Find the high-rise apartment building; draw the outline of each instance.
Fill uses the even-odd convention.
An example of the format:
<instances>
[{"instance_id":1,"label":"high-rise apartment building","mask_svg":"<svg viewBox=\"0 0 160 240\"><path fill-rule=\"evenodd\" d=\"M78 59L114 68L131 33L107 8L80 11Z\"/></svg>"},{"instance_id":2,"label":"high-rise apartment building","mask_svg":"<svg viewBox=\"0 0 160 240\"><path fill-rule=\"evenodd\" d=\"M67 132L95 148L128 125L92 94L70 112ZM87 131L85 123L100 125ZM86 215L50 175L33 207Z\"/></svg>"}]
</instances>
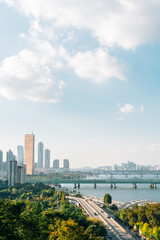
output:
<instances>
[{"instance_id":1,"label":"high-rise apartment building","mask_svg":"<svg viewBox=\"0 0 160 240\"><path fill-rule=\"evenodd\" d=\"M24 163L24 149L22 145L18 146L17 147L17 163L19 166Z\"/></svg>"},{"instance_id":2,"label":"high-rise apartment building","mask_svg":"<svg viewBox=\"0 0 160 240\"><path fill-rule=\"evenodd\" d=\"M2 162L2 171L8 172L7 171L7 162Z\"/></svg>"},{"instance_id":3,"label":"high-rise apartment building","mask_svg":"<svg viewBox=\"0 0 160 240\"><path fill-rule=\"evenodd\" d=\"M10 160L9 163L9 175L8 182L8 186L15 186L15 185L17 182L17 161L15 160Z\"/></svg>"},{"instance_id":4,"label":"high-rise apartment building","mask_svg":"<svg viewBox=\"0 0 160 240\"><path fill-rule=\"evenodd\" d=\"M38 145L38 168L43 168L43 158L44 144L41 142L39 142Z\"/></svg>"},{"instance_id":5,"label":"high-rise apartment building","mask_svg":"<svg viewBox=\"0 0 160 240\"><path fill-rule=\"evenodd\" d=\"M22 166L17 166L17 183L22 184L24 184L26 181L26 166L24 165L20 165Z\"/></svg>"},{"instance_id":6,"label":"high-rise apartment building","mask_svg":"<svg viewBox=\"0 0 160 240\"><path fill-rule=\"evenodd\" d=\"M1 149L0 152L0 171L4 170L3 169L3 165L2 167L3 161L3 153Z\"/></svg>"},{"instance_id":7,"label":"high-rise apartment building","mask_svg":"<svg viewBox=\"0 0 160 240\"><path fill-rule=\"evenodd\" d=\"M67 171L69 171L69 160L68 159L64 159L63 162L63 169Z\"/></svg>"},{"instance_id":8,"label":"high-rise apartment building","mask_svg":"<svg viewBox=\"0 0 160 240\"><path fill-rule=\"evenodd\" d=\"M50 168L50 151L51 150L47 149L45 151L45 168Z\"/></svg>"},{"instance_id":9,"label":"high-rise apartment building","mask_svg":"<svg viewBox=\"0 0 160 240\"><path fill-rule=\"evenodd\" d=\"M53 162L53 168L55 169L59 169L59 160L57 159L56 158Z\"/></svg>"},{"instance_id":10,"label":"high-rise apartment building","mask_svg":"<svg viewBox=\"0 0 160 240\"><path fill-rule=\"evenodd\" d=\"M8 176L9 172L10 162L12 160L16 160L16 158L12 151L10 150L6 152L6 171Z\"/></svg>"},{"instance_id":11,"label":"high-rise apartment building","mask_svg":"<svg viewBox=\"0 0 160 240\"><path fill-rule=\"evenodd\" d=\"M8 162L10 163L9 169L8 184L8 186L14 186L18 183L20 184L24 184L26 181L26 167L25 165L17 166L17 162L16 160L12 160Z\"/></svg>"},{"instance_id":12,"label":"high-rise apartment building","mask_svg":"<svg viewBox=\"0 0 160 240\"><path fill-rule=\"evenodd\" d=\"M25 140L24 155L24 163L26 166L26 173L30 175L33 175L34 173L34 150L35 142L35 138L34 134L26 134L25 136Z\"/></svg>"}]
</instances>

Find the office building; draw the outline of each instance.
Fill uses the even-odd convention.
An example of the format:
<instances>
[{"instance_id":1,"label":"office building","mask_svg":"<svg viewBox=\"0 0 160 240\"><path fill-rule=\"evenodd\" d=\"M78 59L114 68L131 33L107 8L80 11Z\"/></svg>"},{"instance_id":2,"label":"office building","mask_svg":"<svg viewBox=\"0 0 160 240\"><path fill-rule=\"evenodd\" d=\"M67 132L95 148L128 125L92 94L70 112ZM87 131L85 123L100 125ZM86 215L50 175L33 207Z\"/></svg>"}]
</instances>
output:
<instances>
[{"instance_id":1,"label":"office building","mask_svg":"<svg viewBox=\"0 0 160 240\"><path fill-rule=\"evenodd\" d=\"M38 145L38 168L43 168L43 154L44 144L41 142L39 142Z\"/></svg>"},{"instance_id":2,"label":"office building","mask_svg":"<svg viewBox=\"0 0 160 240\"><path fill-rule=\"evenodd\" d=\"M24 149L22 145L18 146L17 147L17 162L18 166L19 166L24 163Z\"/></svg>"},{"instance_id":3,"label":"office building","mask_svg":"<svg viewBox=\"0 0 160 240\"><path fill-rule=\"evenodd\" d=\"M34 173L34 150L35 142L35 138L34 134L26 134L25 136L25 140L24 155L24 163L26 166L26 173L30 175L33 175Z\"/></svg>"},{"instance_id":4,"label":"office building","mask_svg":"<svg viewBox=\"0 0 160 240\"><path fill-rule=\"evenodd\" d=\"M69 171L69 160L68 159L64 159L63 162L63 169L67 171Z\"/></svg>"},{"instance_id":5,"label":"office building","mask_svg":"<svg viewBox=\"0 0 160 240\"><path fill-rule=\"evenodd\" d=\"M127 170L128 168L128 164L126 163L121 163L121 166L122 170Z\"/></svg>"},{"instance_id":6,"label":"office building","mask_svg":"<svg viewBox=\"0 0 160 240\"><path fill-rule=\"evenodd\" d=\"M47 149L45 151L45 168L50 168L50 151L51 150Z\"/></svg>"},{"instance_id":7,"label":"office building","mask_svg":"<svg viewBox=\"0 0 160 240\"><path fill-rule=\"evenodd\" d=\"M8 172L7 171L7 162L2 162L2 171Z\"/></svg>"},{"instance_id":8,"label":"office building","mask_svg":"<svg viewBox=\"0 0 160 240\"><path fill-rule=\"evenodd\" d=\"M53 162L53 168L55 169L59 169L59 160L57 159L56 158Z\"/></svg>"},{"instance_id":9,"label":"office building","mask_svg":"<svg viewBox=\"0 0 160 240\"><path fill-rule=\"evenodd\" d=\"M24 165L20 165L22 166L17 166L17 183L22 184L26 183L26 166Z\"/></svg>"},{"instance_id":10,"label":"office building","mask_svg":"<svg viewBox=\"0 0 160 240\"><path fill-rule=\"evenodd\" d=\"M0 149L0 171L4 170L3 169L3 164L2 166L3 162L3 153Z\"/></svg>"},{"instance_id":11,"label":"office building","mask_svg":"<svg viewBox=\"0 0 160 240\"><path fill-rule=\"evenodd\" d=\"M9 163L9 173L8 182L8 186L15 186L17 182L17 161L15 160L10 160Z\"/></svg>"},{"instance_id":12,"label":"office building","mask_svg":"<svg viewBox=\"0 0 160 240\"><path fill-rule=\"evenodd\" d=\"M127 163L129 171L130 170L136 170L136 164L133 162L128 161Z\"/></svg>"},{"instance_id":13,"label":"office building","mask_svg":"<svg viewBox=\"0 0 160 240\"><path fill-rule=\"evenodd\" d=\"M6 168L7 176L9 173L10 161L12 160L16 160L16 158L11 150L10 150L6 152Z\"/></svg>"}]
</instances>

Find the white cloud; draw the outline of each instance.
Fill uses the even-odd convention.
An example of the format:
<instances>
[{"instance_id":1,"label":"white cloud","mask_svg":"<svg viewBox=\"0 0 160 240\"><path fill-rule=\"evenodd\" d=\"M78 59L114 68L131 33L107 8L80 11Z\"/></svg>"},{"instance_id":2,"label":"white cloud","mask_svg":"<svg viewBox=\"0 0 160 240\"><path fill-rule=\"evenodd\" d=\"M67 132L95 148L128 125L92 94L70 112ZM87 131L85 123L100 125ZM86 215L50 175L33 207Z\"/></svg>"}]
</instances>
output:
<instances>
[{"instance_id":1,"label":"white cloud","mask_svg":"<svg viewBox=\"0 0 160 240\"><path fill-rule=\"evenodd\" d=\"M125 113L137 112L141 112L141 114L144 110L144 108L142 105L139 110L136 109L134 105L128 104L124 104L122 107L119 103L118 105L120 106L120 112Z\"/></svg>"},{"instance_id":2,"label":"white cloud","mask_svg":"<svg viewBox=\"0 0 160 240\"><path fill-rule=\"evenodd\" d=\"M22 12L29 16L34 16L35 19L40 19L52 22L53 27L67 27L72 26L78 29L86 29L91 31L93 36L98 40L100 44L111 47L115 46L119 46L125 49L133 49L140 45L148 44L150 43L159 42L160 32L159 33L160 19L160 1L156 0L152 1L148 0L98 0L92 0L92 4L90 1L82 0L74 1L76 0L46 0L44 5L44 0L4 0L8 5L17 7Z\"/></svg>"},{"instance_id":3,"label":"white cloud","mask_svg":"<svg viewBox=\"0 0 160 240\"><path fill-rule=\"evenodd\" d=\"M144 111L144 107L142 105L140 108L140 112L143 112Z\"/></svg>"},{"instance_id":4,"label":"white cloud","mask_svg":"<svg viewBox=\"0 0 160 240\"><path fill-rule=\"evenodd\" d=\"M116 120L120 121L124 121L126 119L122 117L118 117Z\"/></svg>"},{"instance_id":5,"label":"white cloud","mask_svg":"<svg viewBox=\"0 0 160 240\"><path fill-rule=\"evenodd\" d=\"M160 150L160 143L155 143L157 144L152 144L148 147L147 147L149 151L154 152L159 152Z\"/></svg>"},{"instance_id":6,"label":"white cloud","mask_svg":"<svg viewBox=\"0 0 160 240\"><path fill-rule=\"evenodd\" d=\"M52 102L57 102L61 96L64 83L61 81L57 81L53 78L52 71L48 66L48 62L51 62L51 57L43 52L39 52L41 53L26 50L22 50L17 56L14 56L4 59L0 67L0 95L8 99L14 100L17 99L25 99L33 101Z\"/></svg>"},{"instance_id":7,"label":"white cloud","mask_svg":"<svg viewBox=\"0 0 160 240\"><path fill-rule=\"evenodd\" d=\"M92 4L90 0L45 0L28 0L0 0L0 2L5 2L9 7L14 7L21 13L25 14L28 18L30 22L30 28L27 33L20 33L19 35L24 41L28 41L28 49L22 51L16 56L12 56L3 60L0 69L0 95L10 99L24 98L36 101L42 101L53 102L58 100L62 93L62 84L54 76L54 70L69 68L73 70L79 77L89 79L95 82L107 81L112 78L116 78L121 80L125 79L124 73L125 69L124 64L115 57L109 55L107 49L117 46L131 50L141 45L159 42L160 36L159 28L160 26L160 1L156 0L152 1L148 0L92 0ZM77 41L78 36L76 33L76 29L88 31L92 38L96 39L99 46L94 50L92 46L83 52L69 53L63 46L66 42L73 41ZM132 112L136 111L133 105L127 104L121 108L121 112ZM143 112L143 105L138 111ZM64 34L64 39L59 36ZM81 45L79 49L84 49ZM25 90L22 88L26 86Z\"/></svg>"},{"instance_id":8,"label":"white cloud","mask_svg":"<svg viewBox=\"0 0 160 240\"><path fill-rule=\"evenodd\" d=\"M121 80L125 79L124 75L122 71L123 68L119 63L117 58L109 56L107 50L100 48L93 51L88 51L83 53L79 52L74 56L69 58L69 66L73 68L75 72L78 76L92 80L96 82L108 81L111 78L117 78Z\"/></svg>"},{"instance_id":9,"label":"white cloud","mask_svg":"<svg viewBox=\"0 0 160 240\"><path fill-rule=\"evenodd\" d=\"M133 105L129 104L125 104L124 106L120 107L120 112L125 113L135 112L135 107Z\"/></svg>"},{"instance_id":10,"label":"white cloud","mask_svg":"<svg viewBox=\"0 0 160 240\"><path fill-rule=\"evenodd\" d=\"M25 39L26 35L24 33L20 33L19 36L20 38Z\"/></svg>"}]
</instances>

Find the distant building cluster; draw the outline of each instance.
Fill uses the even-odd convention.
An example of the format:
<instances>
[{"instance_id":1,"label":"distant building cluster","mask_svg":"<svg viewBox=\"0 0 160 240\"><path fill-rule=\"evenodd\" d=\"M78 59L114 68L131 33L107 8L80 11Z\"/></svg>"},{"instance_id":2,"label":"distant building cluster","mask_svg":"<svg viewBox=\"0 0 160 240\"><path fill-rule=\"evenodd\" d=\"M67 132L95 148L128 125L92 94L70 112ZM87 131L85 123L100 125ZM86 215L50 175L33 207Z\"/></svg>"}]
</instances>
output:
<instances>
[{"instance_id":1,"label":"distant building cluster","mask_svg":"<svg viewBox=\"0 0 160 240\"><path fill-rule=\"evenodd\" d=\"M60 168L59 165L59 159L55 159L53 162L53 169L58 170L69 171L69 160L68 159L64 159L63 162L63 168Z\"/></svg>"},{"instance_id":2,"label":"distant building cluster","mask_svg":"<svg viewBox=\"0 0 160 240\"><path fill-rule=\"evenodd\" d=\"M137 165L136 163L129 161L125 163L121 163L121 165L118 165L116 164L112 166L106 166L98 167L97 170L100 169L98 170L113 171L139 171L137 170L144 171L149 171L160 170L160 165L155 166L147 165L149 166L145 165Z\"/></svg>"},{"instance_id":3,"label":"distant building cluster","mask_svg":"<svg viewBox=\"0 0 160 240\"><path fill-rule=\"evenodd\" d=\"M121 166L115 165L113 166L113 170L145 170L147 171L152 170L156 170L155 167L151 166L142 165L138 165L133 162L128 161L127 163L121 163Z\"/></svg>"},{"instance_id":4,"label":"distant building cluster","mask_svg":"<svg viewBox=\"0 0 160 240\"><path fill-rule=\"evenodd\" d=\"M6 161L3 161L3 152L4 151L0 150L0 177L3 177L8 176L8 182L9 186L13 186L18 183L22 184L25 183L26 179L26 174L31 175L44 173L61 172L69 171L69 160L64 158L63 162L63 166L61 169L59 166L59 159L55 159L53 162L53 168L50 163L51 161L50 150L48 149L44 149L44 144L41 142L38 143L38 158L36 163L35 160L35 135L33 134L26 134L25 137L24 143L24 147L21 145L17 146L17 156L15 156L11 150L7 151L6 156Z\"/></svg>"},{"instance_id":5,"label":"distant building cluster","mask_svg":"<svg viewBox=\"0 0 160 240\"><path fill-rule=\"evenodd\" d=\"M113 168L115 169L113 170L136 170L136 166L137 167L135 163L133 162L128 161L127 163L121 163L121 166L116 165L115 164Z\"/></svg>"},{"instance_id":6,"label":"distant building cluster","mask_svg":"<svg viewBox=\"0 0 160 240\"><path fill-rule=\"evenodd\" d=\"M48 174L46 173L60 172L64 172L69 171L69 161L68 159L64 159L63 162L63 166L64 167L60 168L59 159L57 159L53 160L53 164L51 167L50 162L50 151L49 149L45 149L44 151L44 144L41 142L39 142L38 145L38 160L36 164L35 162L34 169L35 167L34 173L37 174L43 173Z\"/></svg>"}]
</instances>

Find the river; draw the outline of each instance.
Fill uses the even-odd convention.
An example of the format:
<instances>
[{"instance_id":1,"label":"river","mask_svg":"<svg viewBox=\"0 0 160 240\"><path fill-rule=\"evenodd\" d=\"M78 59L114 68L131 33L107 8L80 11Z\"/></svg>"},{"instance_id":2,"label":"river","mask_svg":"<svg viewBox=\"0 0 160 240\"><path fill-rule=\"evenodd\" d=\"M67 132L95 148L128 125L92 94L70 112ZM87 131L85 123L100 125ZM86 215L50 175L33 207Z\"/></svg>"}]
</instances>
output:
<instances>
[{"instance_id":1,"label":"river","mask_svg":"<svg viewBox=\"0 0 160 240\"><path fill-rule=\"evenodd\" d=\"M108 193L111 195L113 200L116 201L125 203L133 200L144 199L159 201L160 203L160 184L159 186L158 184L156 189L151 189L148 184L137 184L137 189L133 189L131 184L116 184L116 189L111 189L109 184L97 184L97 188L95 189L93 188L93 184L81 184L80 189L76 189L78 192L83 193L94 196L100 197L104 197L105 194ZM74 190L74 188L73 184L63 184L62 187L64 187L70 190ZM157 176L153 175L144 175L143 178L149 178L149 179L153 178L157 178ZM124 178L127 176L121 175L115 175L114 178ZM107 178L111 176L109 176L102 175L98 177L98 179L103 178ZM139 177L141 176L138 176L128 175L127 178Z\"/></svg>"}]
</instances>

